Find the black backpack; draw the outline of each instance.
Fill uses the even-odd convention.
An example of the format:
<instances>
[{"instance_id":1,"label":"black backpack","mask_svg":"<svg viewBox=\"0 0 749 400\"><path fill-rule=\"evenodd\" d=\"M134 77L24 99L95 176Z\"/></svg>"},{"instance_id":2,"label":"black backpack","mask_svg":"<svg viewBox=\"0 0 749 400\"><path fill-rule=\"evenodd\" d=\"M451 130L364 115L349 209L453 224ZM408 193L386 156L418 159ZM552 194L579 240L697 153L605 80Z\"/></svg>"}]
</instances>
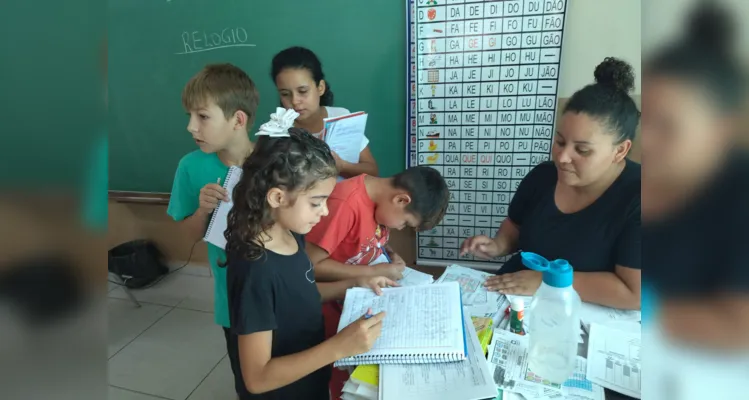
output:
<instances>
[{"instance_id":1,"label":"black backpack","mask_svg":"<svg viewBox=\"0 0 749 400\"><path fill-rule=\"evenodd\" d=\"M146 240L136 240L121 244L109 250L108 255L108 271L118 276L128 288L143 288L170 271L164 262L164 257L162 253L153 242Z\"/></svg>"}]
</instances>

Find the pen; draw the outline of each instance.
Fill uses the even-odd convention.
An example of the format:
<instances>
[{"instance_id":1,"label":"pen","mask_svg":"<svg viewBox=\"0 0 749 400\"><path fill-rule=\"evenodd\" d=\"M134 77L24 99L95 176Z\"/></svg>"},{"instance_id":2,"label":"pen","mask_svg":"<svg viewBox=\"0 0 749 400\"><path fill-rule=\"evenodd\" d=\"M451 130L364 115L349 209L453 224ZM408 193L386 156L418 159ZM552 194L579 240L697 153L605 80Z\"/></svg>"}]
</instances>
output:
<instances>
[{"instance_id":1,"label":"pen","mask_svg":"<svg viewBox=\"0 0 749 400\"><path fill-rule=\"evenodd\" d=\"M382 253L386 259L388 263L392 264L392 260L391 259L387 253L387 251L381 247L382 246L378 243L377 242L377 247L382 250L383 253Z\"/></svg>"}]
</instances>

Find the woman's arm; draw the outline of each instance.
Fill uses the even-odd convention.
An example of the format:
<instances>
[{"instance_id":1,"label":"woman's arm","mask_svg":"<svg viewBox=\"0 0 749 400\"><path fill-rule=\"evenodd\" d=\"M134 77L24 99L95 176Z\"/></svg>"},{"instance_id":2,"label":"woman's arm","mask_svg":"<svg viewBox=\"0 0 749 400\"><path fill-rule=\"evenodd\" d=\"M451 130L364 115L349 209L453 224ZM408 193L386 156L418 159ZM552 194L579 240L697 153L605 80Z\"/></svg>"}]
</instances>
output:
<instances>
[{"instance_id":1,"label":"woman's arm","mask_svg":"<svg viewBox=\"0 0 749 400\"><path fill-rule=\"evenodd\" d=\"M580 296L582 301L614 308L640 310L640 291L641 273L639 269L625 267L617 265L614 272L574 272L573 286ZM528 269L517 272L487 278L485 285L489 290L498 291L503 294L516 295L533 295L542 282L542 273Z\"/></svg>"},{"instance_id":2,"label":"woman's arm","mask_svg":"<svg viewBox=\"0 0 749 400\"><path fill-rule=\"evenodd\" d=\"M348 178L364 174L372 176L378 176L379 173L378 166L368 146L361 151L358 163L350 163L341 159L335 154L336 161L336 165L341 176Z\"/></svg>"},{"instance_id":3,"label":"woman's arm","mask_svg":"<svg viewBox=\"0 0 749 400\"><path fill-rule=\"evenodd\" d=\"M575 272L573 286L580 296L582 301L620 309L640 310L641 296L641 270L617 265L614 272Z\"/></svg>"},{"instance_id":4,"label":"woman's arm","mask_svg":"<svg viewBox=\"0 0 749 400\"><path fill-rule=\"evenodd\" d=\"M501 224L496 236L492 238L482 235L472 237L465 240L461 246L461 255L469 253L484 259L489 259L506 255L514 252L518 249L519 233L519 227L510 218L506 218Z\"/></svg>"}]
</instances>

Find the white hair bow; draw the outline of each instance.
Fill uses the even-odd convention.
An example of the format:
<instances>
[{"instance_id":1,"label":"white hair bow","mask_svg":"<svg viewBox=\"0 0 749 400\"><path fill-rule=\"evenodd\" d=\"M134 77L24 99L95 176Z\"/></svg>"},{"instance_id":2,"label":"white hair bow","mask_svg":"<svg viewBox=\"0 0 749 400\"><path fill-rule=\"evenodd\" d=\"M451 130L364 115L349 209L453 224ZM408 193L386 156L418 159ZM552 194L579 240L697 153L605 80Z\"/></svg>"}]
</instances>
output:
<instances>
[{"instance_id":1,"label":"white hair bow","mask_svg":"<svg viewBox=\"0 0 749 400\"><path fill-rule=\"evenodd\" d=\"M289 137L289 129L292 128L296 119L300 114L292 109L286 109L278 107L275 113L270 115L270 120L260 126L260 130L256 134L256 136L285 137Z\"/></svg>"}]
</instances>

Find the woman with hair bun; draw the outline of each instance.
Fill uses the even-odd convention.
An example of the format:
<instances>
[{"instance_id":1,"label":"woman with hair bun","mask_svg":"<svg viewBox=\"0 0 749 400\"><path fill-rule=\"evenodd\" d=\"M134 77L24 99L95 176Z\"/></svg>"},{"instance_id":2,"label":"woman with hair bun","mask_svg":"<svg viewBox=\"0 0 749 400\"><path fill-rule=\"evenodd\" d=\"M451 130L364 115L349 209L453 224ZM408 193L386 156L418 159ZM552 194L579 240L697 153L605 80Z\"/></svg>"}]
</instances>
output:
<instances>
[{"instance_id":1,"label":"woman with hair bun","mask_svg":"<svg viewBox=\"0 0 749 400\"><path fill-rule=\"evenodd\" d=\"M480 258L492 258L515 253L501 269L498 276L488 278L485 284L488 289L511 295L532 295L541 284L541 273L522 266L519 250L537 253L548 259L567 259L574 268L574 287L583 301L623 309L640 309L640 165L627 159L641 114L628 93L634 88L634 74L630 65L616 58L607 58L594 69L595 83L585 86L571 97L558 121L552 151L552 160L538 165L522 180L510 204L508 216L502 223L495 237L477 236L465 240L461 249L462 254L470 253Z\"/></svg>"}]
</instances>

